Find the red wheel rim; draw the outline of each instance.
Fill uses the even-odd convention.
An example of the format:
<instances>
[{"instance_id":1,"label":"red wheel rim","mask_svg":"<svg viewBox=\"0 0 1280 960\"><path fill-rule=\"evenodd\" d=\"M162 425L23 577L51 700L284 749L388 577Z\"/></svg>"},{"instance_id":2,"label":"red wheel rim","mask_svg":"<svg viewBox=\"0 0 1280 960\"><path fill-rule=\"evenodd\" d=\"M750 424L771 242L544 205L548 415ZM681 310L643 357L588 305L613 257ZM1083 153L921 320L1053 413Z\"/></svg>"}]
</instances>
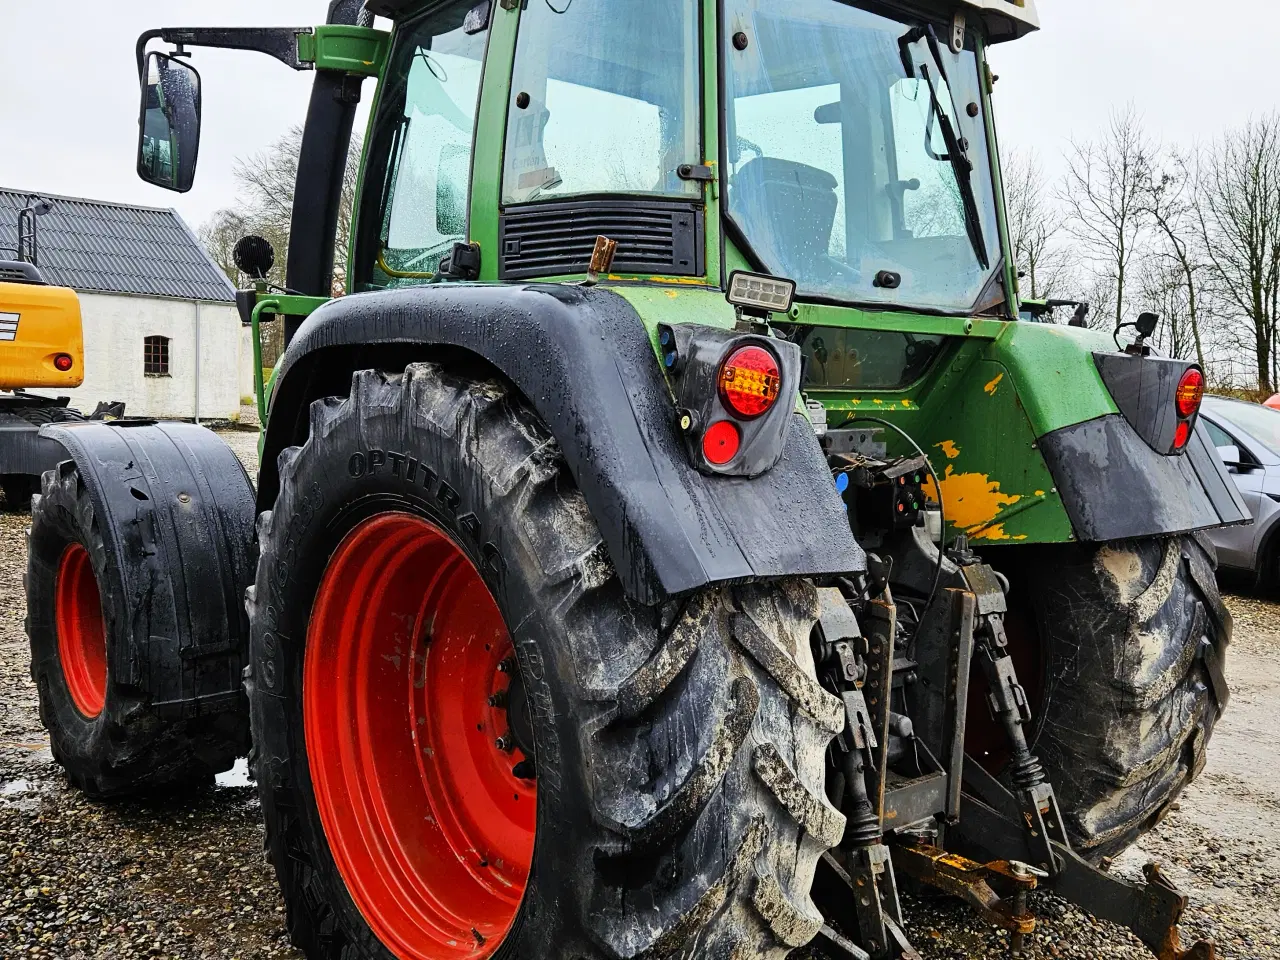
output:
<instances>
[{"instance_id":1,"label":"red wheel rim","mask_svg":"<svg viewBox=\"0 0 1280 960\"><path fill-rule=\"evenodd\" d=\"M535 843L536 785L515 776L512 769L525 758L519 749L501 750L497 739L511 737L503 702L515 653L500 611L474 565L444 532L419 517L393 512L364 521L346 536L329 562L317 594L308 631L303 680L304 722L311 779L326 837L344 883L366 922L398 960L490 957L511 927L526 887Z\"/></svg>"},{"instance_id":2,"label":"red wheel rim","mask_svg":"<svg viewBox=\"0 0 1280 960\"><path fill-rule=\"evenodd\" d=\"M68 691L77 710L85 717L91 719L98 717L104 708L107 682L107 666L105 629L98 586L87 550L80 543L73 543L65 549L60 559L55 588L55 622L57 631L59 660Z\"/></svg>"}]
</instances>

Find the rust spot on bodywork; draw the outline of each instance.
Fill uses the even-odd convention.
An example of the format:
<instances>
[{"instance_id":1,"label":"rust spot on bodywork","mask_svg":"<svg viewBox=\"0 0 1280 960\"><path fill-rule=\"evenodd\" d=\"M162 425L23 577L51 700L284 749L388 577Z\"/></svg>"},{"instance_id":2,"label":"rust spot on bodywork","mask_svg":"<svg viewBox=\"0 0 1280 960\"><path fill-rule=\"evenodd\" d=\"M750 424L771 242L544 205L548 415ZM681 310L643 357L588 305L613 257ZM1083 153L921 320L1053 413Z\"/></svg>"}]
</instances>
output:
<instances>
[{"instance_id":1,"label":"rust spot on bodywork","mask_svg":"<svg viewBox=\"0 0 1280 960\"><path fill-rule=\"evenodd\" d=\"M991 480L987 474L973 473L956 474L953 466L948 466L941 482L941 496L947 521L975 539L999 540L1012 539L1004 532L1003 525L992 523L1004 509L1021 501L1021 496L1001 493L999 482ZM936 503L939 498L939 492L931 477L924 486L925 494Z\"/></svg>"}]
</instances>

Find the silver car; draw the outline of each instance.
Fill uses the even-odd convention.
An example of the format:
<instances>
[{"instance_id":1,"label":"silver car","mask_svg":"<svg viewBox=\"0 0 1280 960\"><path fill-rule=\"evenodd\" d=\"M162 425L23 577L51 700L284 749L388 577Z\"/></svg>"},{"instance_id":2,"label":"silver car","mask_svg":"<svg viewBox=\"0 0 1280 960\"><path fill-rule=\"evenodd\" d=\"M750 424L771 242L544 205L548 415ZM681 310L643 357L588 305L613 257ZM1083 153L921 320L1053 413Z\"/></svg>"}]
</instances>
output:
<instances>
[{"instance_id":1,"label":"silver car","mask_svg":"<svg viewBox=\"0 0 1280 960\"><path fill-rule=\"evenodd\" d=\"M1208 536L1217 547L1220 566L1255 575L1260 586L1280 587L1280 540L1276 535L1280 527L1280 412L1257 404L1217 397L1205 397L1201 417L1221 458L1226 465L1256 521L1251 525L1221 528L1208 531Z\"/></svg>"}]
</instances>

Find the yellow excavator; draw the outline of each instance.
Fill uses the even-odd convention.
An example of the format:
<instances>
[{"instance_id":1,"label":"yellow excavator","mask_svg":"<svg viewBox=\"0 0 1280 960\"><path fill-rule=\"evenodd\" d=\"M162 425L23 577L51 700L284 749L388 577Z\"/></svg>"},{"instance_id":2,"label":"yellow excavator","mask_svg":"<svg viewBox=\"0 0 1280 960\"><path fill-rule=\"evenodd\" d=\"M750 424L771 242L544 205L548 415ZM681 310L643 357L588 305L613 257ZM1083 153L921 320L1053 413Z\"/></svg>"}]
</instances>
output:
<instances>
[{"instance_id":1,"label":"yellow excavator","mask_svg":"<svg viewBox=\"0 0 1280 960\"><path fill-rule=\"evenodd\" d=\"M34 264L22 261L0 261L0 484L8 510L28 509L31 496L38 491L40 476L67 456L57 441L39 436L43 424L89 419L69 406L69 397L47 397L26 392L31 389L66 389L81 386L84 378L84 348L80 301L73 290L49 285ZM122 404L102 404L93 416L98 419L122 416Z\"/></svg>"}]
</instances>

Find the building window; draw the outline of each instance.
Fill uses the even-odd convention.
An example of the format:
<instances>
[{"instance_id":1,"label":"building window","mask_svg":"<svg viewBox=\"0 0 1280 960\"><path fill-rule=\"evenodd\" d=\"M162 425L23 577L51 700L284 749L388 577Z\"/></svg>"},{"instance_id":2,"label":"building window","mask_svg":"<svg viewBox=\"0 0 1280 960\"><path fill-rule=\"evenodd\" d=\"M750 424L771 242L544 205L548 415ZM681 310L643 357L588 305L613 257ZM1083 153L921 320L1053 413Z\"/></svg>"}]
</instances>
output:
<instances>
[{"instance_id":1,"label":"building window","mask_svg":"<svg viewBox=\"0 0 1280 960\"><path fill-rule=\"evenodd\" d=\"M146 376L161 377L166 377L170 375L170 355L169 351L170 339L162 336L150 336L145 339L144 348L144 372Z\"/></svg>"}]
</instances>

